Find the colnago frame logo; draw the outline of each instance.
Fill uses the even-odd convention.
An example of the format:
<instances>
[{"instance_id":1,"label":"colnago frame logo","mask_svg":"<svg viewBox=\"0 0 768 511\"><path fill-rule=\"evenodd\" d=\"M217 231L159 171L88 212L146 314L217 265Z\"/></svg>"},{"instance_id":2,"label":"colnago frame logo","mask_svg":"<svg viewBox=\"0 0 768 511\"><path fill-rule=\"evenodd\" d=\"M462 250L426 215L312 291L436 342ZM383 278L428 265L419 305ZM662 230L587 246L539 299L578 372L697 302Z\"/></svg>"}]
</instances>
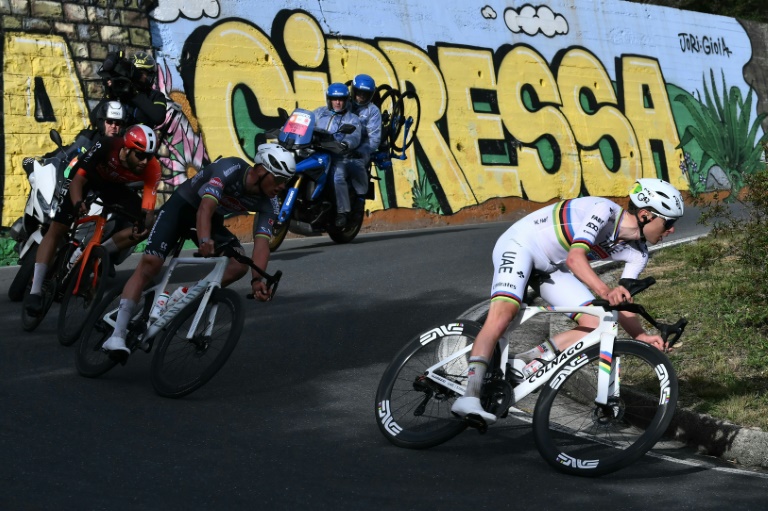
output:
<instances>
[{"instance_id":1,"label":"colnago frame logo","mask_svg":"<svg viewBox=\"0 0 768 511\"><path fill-rule=\"evenodd\" d=\"M402 427L397 424L391 416L389 400L379 401L378 412L379 419L386 432L393 436L397 436L402 431Z\"/></svg>"},{"instance_id":2,"label":"colnago frame logo","mask_svg":"<svg viewBox=\"0 0 768 511\"><path fill-rule=\"evenodd\" d=\"M532 383L552 370L557 369L557 367L583 348L583 342L580 342L573 346L572 346L555 358L553 359L528 379L528 383ZM574 370L582 364L581 362L575 365L571 364L570 371Z\"/></svg>"},{"instance_id":3,"label":"colnago frame logo","mask_svg":"<svg viewBox=\"0 0 768 511\"><path fill-rule=\"evenodd\" d=\"M422 334L419 339L420 344L424 345L438 338L450 335L461 335L464 327L462 323L450 323L452 324L443 325L428 331Z\"/></svg>"}]
</instances>

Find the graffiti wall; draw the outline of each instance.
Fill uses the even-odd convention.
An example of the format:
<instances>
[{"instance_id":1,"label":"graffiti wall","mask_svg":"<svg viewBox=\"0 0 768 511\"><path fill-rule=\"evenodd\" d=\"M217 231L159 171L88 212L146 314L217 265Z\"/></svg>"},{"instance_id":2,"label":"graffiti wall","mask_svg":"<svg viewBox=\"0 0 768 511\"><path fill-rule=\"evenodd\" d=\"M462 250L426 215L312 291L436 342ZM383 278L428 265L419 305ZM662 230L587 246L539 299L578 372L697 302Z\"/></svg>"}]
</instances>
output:
<instances>
[{"instance_id":1,"label":"graffiti wall","mask_svg":"<svg viewBox=\"0 0 768 511\"><path fill-rule=\"evenodd\" d=\"M250 158L267 131L281 125L280 109L315 108L325 103L324 91L331 82L347 82L360 73L370 74L378 83L419 98L411 103L413 144L393 155L391 169L378 171L376 199L367 205L370 212L398 208L449 216L489 201L512 197L539 203L579 195L623 196L638 177L660 177L693 194L712 188L739 188L743 175L760 167L762 130L757 94L743 77L756 47L738 20L628 2L558 0L536 3L517 2L397 0L371 2L282 0L256 3L233 0L160 0L150 15L151 42L159 65L158 86L180 111L170 110L163 130L165 186L167 193L219 155ZM85 125L90 101L84 101L82 67L75 66L68 35L19 31L5 31L3 54L5 72L3 135L5 150L3 226L20 216L28 184L18 165L23 156L43 153L51 126L72 137ZM57 122L36 118L35 83L43 82Z\"/></svg>"}]
</instances>

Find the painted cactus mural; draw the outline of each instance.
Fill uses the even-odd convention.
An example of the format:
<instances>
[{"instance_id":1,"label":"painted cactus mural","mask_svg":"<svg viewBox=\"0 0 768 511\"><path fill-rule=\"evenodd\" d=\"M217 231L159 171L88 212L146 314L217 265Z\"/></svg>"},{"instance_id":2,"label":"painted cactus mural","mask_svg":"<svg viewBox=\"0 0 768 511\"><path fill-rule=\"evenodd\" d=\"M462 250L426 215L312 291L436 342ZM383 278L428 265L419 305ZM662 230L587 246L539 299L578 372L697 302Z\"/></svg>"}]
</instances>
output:
<instances>
[{"instance_id":1,"label":"painted cactus mural","mask_svg":"<svg viewBox=\"0 0 768 511\"><path fill-rule=\"evenodd\" d=\"M768 139L768 135L764 134L757 140L765 114L761 114L752 120L752 107L753 89L750 89L745 98L737 87L728 88L723 73L721 89L718 89L713 70L710 73L710 86L703 80L704 103L695 102L690 96L680 95L675 98L688 109L696 124L686 128L679 147L686 147L694 141L699 147L702 154L701 162L695 163L688 152L680 167L689 179L690 190L694 195L706 190L708 172L718 168L724 175L731 192L730 197L735 197L744 185L744 178L766 167L760 158L763 152L763 143Z\"/></svg>"}]
</instances>

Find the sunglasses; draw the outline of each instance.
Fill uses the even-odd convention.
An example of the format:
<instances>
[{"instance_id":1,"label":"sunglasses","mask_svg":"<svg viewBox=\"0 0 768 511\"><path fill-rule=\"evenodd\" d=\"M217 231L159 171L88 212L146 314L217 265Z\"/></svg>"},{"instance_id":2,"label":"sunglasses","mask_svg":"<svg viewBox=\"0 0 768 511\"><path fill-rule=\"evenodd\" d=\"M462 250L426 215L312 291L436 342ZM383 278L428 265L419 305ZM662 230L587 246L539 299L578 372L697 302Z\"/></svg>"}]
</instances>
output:
<instances>
[{"instance_id":1,"label":"sunglasses","mask_svg":"<svg viewBox=\"0 0 768 511\"><path fill-rule=\"evenodd\" d=\"M105 124L112 125L122 126L123 125L122 121L118 120L110 119L105 119Z\"/></svg>"},{"instance_id":2,"label":"sunglasses","mask_svg":"<svg viewBox=\"0 0 768 511\"><path fill-rule=\"evenodd\" d=\"M659 215L655 215L656 218L662 218L664 221L664 227L665 231L670 229L673 227L677 220L677 218L672 219L668 219L660 216Z\"/></svg>"},{"instance_id":3,"label":"sunglasses","mask_svg":"<svg viewBox=\"0 0 768 511\"><path fill-rule=\"evenodd\" d=\"M152 155L150 153L140 152L136 150L131 150L138 161L145 161L149 159Z\"/></svg>"},{"instance_id":4,"label":"sunglasses","mask_svg":"<svg viewBox=\"0 0 768 511\"><path fill-rule=\"evenodd\" d=\"M290 177L278 176L274 174L272 174L274 181L277 186L287 183L291 179Z\"/></svg>"}]
</instances>

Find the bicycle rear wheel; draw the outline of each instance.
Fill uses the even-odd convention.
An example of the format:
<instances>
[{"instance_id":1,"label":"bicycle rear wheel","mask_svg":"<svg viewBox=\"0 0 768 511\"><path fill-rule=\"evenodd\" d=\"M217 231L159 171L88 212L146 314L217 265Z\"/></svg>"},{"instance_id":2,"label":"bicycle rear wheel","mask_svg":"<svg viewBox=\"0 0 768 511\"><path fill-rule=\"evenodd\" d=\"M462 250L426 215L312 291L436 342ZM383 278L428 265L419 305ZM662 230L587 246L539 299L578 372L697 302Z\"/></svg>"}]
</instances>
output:
<instances>
[{"instance_id":1,"label":"bicycle rear wheel","mask_svg":"<svg viewBox=\"0 0 768 511\"><path fill-rule=\"evenodd\" d=\"M87 261L84 261L85 267L78 285L78 278L83 261L81 261L72 269L70 279L63 296L58 318L58 338L60 343L65 346L70 346L78 340L91 311L101 300L108 283L109 253L101 246L93 246ZM78 287L77 294L73 293L76 285Z\"/></svg>"},{"instance_id":2,"label":"bicycle rear wheel","mask_svg":"<svg viewBox=\"0 0 768 511\"><path fill-rule=\"evenodd\" d=\"M615 343L611 371L619 370L620 380L618 395L610 398L607 406L596 405L597 383L601 360L598 345L574 357L552 376L541 392L533 414L533 429L537 447L547 463L559 471L579 476L599 476L624 468L638 459L655 445L670 425L678 399L678 381L670 361L663 353L647 344L629 340L622 340Z\"/></svg>"},{"instance_id":3,"label":"bicycle rear wheel","mask_svg":"<svg viewBox=\"0 0 768 511\"><path fill-rule=\"evenodd\" d=\"M418 449L431 447L447 441L466 429L467 422L453 415L450 410L453 402L461 395L454 390L427 377L427 369L472 344L481 327L478 323L467 321L441 325L418 335L400 350L382 376L376 394L376 420L382 434L391 442L400 447ZM469 351L432 370L440 376L461 387L466 387Z\"/></svg>"},{"instance_id":4,"label":"bicycle rear wheel","mask_svg":"<svg viewBox=\"0 0 768 511\"><path fill-rule=\"evenodd\" d=\"M86 377L97 377L105 373L118 363L101 350L101 346L111 335L117 315L117 311L121 298L122 286L114 286L105 293L102 299L92 310L86 321L81 335L76 357L76 367L79 374Z\"/></svg>"},{"instance_id":5,"label":"bicycle rear wheel","mask_svg":"<svg viewBox=\"0 0 768 511\"><path fill-rule=\"evenodd\" d=\"M382 123L381 126L381 139L380 146L392 147L394 139L399 128L400 108L400 98L399 91L395 89L387 88L381 93L378 106L380 110Z\"/></svg>"},{"instance_id":6,"label":"bicycle rear wheel","mask_svg":"<svg viewBox=\"0 0 768 511\"><path fill-rule=\"evenodd\" d=\"M232 290L220 288L212 293L211 297L191 338L187 338L195 315L202 301L202 296L183 308L171 322L159 342L157 351L153 358L151 366L151 381L156 392L165 397L177 398L182 397L196 390L209 381L225 363L237 344L244 324L244 317L239 296ZM210 327L210 336L205 333Z\"/></svg>"},{"instance_id":7,"label":"bicycle rear wheel","mask_svg":"<svg viewBox=\"0 0 768 511\"><path fill-rule=\"evenodd\" d=\"M392 143L393 148L398 151L403 151L409 148L414 142L418 128L420 119L420 102L417 94L413 91L405 91L400 95L399 113L401 117L397 132L394 136Z\"/></svg>"}]
</instances>

